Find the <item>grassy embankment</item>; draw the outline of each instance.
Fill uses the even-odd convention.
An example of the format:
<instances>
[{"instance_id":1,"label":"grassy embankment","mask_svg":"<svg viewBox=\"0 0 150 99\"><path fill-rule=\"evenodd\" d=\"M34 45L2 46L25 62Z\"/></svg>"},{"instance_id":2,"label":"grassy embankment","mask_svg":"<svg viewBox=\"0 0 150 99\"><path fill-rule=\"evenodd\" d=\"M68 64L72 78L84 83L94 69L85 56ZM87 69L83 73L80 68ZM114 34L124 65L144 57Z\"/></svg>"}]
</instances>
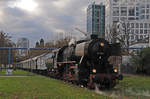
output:
<instances>
[{"instance_id":1,"label":"grassy embankment","mask_svg":"<svg viewBox=\"0 0 150 99\"><path fill-rule=\"evenodd\" d=\"M0 76L0 99L110 99L108 97L96 94L94 91L87 90L76 86L65 83L64 82L37 75L34 74L34 76L30 76L10 77ZM106 95L114 96L115 97L119 99L150 99L150 77L132 76L125 76L124 80L119 83L115 88L109 91L103 91L107 93ZM13 72L14 75L27 75L31 73L24 71L18 70ZM0 74L5 74L5 70L3 71L1 71Z\"/></svg>"},{"instance_id":2,"label":"grassy embankment","mask_svg":"<svg viewBox=\"0 0 150 99\"><path fill-rule=\"evenodd\" d=\"M120 96L128 97L124 99L150 99L150 77L134 76L125 76L123 81L120 81L120 85L119 83L114 90L114 93L116 90L116 94L118 90L120 92Z\"/></svg>"},{"instance_id":3,"label":"grassy embankment","mask_svg":"<svg viewBox=\"0 0 150 99\"><path fill-rule=\"evenodd\" d=\"M13 76L24 76L35 75L33 73L20 70L13 70L12 75ZM7 76L6 73L6 69L2 69L4 70L0 70L0 76Z\"/></svg>"},{"instance_id":4,"label":"grassy embankment","mask_svg":"<svg viewBox=\"0 0 150 99\"><path fill-rule=\"evenodd\" d=\"M7 77L0 77L0 99L112 99L98 94L97 94L93 91L88 90L83 88L80 88L76 86L66 83L63 82L58 80L52 79L45 77L37 75L32 76L16 77L15 76ZM28 74L28 72L22 71L18 70L20 71L16 71L14 73L16 72L16 74Z\"/></svg>"}]
</instances>

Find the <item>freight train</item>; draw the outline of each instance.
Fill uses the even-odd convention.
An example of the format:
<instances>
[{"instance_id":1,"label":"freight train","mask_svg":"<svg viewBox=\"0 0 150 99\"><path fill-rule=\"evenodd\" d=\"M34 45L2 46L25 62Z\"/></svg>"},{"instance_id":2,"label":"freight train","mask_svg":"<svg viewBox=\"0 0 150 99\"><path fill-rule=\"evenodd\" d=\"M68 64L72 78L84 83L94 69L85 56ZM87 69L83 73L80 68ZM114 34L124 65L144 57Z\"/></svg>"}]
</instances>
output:
<instances>
[{"instance_id":1,"label":"freight train","mask_svg":"<svg viewBox=\"0 0 150 99\"><path fill-rule=\"evenodd\" d=\"M36 72L40 72L48 76L58 79L71 82L75 84L81 85L86 87L94 89L96 86L100 89L108 89L112 88L116 85L119 80L122 80L123 76L117 72L119 71L107 60L112 56L119 56L120 54L120 46L118 43L110 44L109 42L102 38L98 38L96 39L87 40L83 40L77 41L78 42L73 41L66 46L63 47L56 50L54 50L50 53L48 53L23 61L19 62L17 66L19 68L26 69L31 69Z\"/></svg>"}]
</instances>

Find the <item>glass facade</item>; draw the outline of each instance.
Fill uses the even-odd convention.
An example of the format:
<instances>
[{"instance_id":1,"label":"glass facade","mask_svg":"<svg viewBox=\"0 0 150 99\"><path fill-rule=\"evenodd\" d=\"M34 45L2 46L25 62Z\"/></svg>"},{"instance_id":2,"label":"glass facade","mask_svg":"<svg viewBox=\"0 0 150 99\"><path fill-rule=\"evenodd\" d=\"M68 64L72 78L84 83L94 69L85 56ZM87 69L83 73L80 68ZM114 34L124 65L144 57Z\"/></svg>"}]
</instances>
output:
<instances>
[{"instance_id":1,"label":"glass facade","mask_svg":"<svg viewBox=\"0 0 150 99\"><path fill-rule=\"evenodd\" d=\"M87 32L90 34L98 35L98 37L103 38L105 37L105 6L101 4L100 5L94 4L92 4L88 6L87 13Z\"/></svg>"}]
</instances>

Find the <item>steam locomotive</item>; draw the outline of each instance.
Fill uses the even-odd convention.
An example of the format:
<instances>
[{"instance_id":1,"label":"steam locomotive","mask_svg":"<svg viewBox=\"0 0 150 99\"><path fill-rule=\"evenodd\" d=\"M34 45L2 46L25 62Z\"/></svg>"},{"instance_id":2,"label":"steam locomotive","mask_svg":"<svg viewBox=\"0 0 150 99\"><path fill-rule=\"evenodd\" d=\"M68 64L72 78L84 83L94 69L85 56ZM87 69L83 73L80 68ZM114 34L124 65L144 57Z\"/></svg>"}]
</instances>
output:
<instances>
[{"instance_id":1,"label":"steam locomotive","mask_svg":"<svg viewBox=\"0 0 150 99\"><path fill-rule=\"evenodd\" d=\"M111 55L112 56L119 56L120 54L120 47L119 43L111 44L109 42L102 38L96 38L98 39L82 40L76 42L72 40L68 45L63 47L59 49L53 50L53 52L44 54L24 61L19 62L16 67L23 69L28 70L32 69L33 72L37 72L54 78L59 79L66 81L72 82L72 83L84 86L93 89L97 87L100 89L104 89L108 88L108 89L112 88L117 84L118 80L121 80L123 76L119 73L117 69L108 61Z\"/></svg>"},{"instance_id":2,"label":"steam locomotive","mask_svg":"<svg viewBox=\"0 0 150 99\"><path fill-rule=\"evenodd\" d=\"M120 54L120 45L117 43L113 44L109 44L109 42L104 39L100 38L99 39L85 40L79 41L75 43L71 43L67 46L65 46L61 48L56 51L53 51L54 55L53 56L53 65L50 66L52 67L48 67L48 75L55 78L60 79L85 86L89 88L93 88L97 87L100 89L108 89L112 88L117 84L118 80L122 80L122 75L119 74L117 70L118 69L114 69L113 65L109 63L108 59L109 59L110 56L119 56Z\"/></svg>"}]
</instances>

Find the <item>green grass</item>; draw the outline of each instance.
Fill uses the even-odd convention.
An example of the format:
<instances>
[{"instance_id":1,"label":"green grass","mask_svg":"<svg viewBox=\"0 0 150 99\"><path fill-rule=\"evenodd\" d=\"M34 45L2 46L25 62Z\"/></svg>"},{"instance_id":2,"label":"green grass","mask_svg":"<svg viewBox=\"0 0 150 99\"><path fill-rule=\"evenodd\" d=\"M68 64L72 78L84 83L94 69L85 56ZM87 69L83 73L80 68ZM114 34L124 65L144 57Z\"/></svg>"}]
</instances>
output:
<instances>
[{"instance_id":1,"label":"green grass","mask_svg":"<svg viewBox=\"0 0 150 99\"><path fill-rule=\"evenodd\" d=\"M35 75L33 73L25 71L19 70L13 70L12 75L16 75L20 76L25 75ZM0 71L0 75L6 75L6 69L4 69Z\"/></svg>"},{"instance_id":2,"label":"green grass","mask_svg":"<svg viewBox=\"0 0 150 99\"><path fill-rule=\"evenodd\" d=\"M33 75L35 76L17 77L0 77L0 99L112 99L98 94L97 94L93 91L82 88L80 88L76 86L66 83L63 82L58 80L52 79L45 77L37 75ZM23 71L16 71L16 73L21 73L25 71Z\"/></svg>"},{"instance_id":3,"label":"green grass","mask_svg":"<svg viewBox=\"0 0 150 99\"><path fill-rule=\"evenodd\" d=\"M126 76L123 81L120 82L120 85L126 88L132 88L136 90L145 90L150 91L150 77L146 77L136 76Z\"/></svg>"},{"instance_id":4,"label":"green grass","mask_svg":"<svg viewBox=\"0 0 150 99\"><path fill-rule=\"evenodd\" d=\"M117 85L116 89L117 89L125 96L130 98L128 99L150 99L150 77L134 76L125 76L123 81L119 81L121 82Z\"/></svg>"},{"instance_id":5,"label":"green grass","mask_svg":"<svg viewBox=\"0 0 150 99\"><path fill-rule=\"evenodd\" d=\"M111 96L118 96L118 99L150 99L150 77L132 76L125 76L123 81L119 81L121 82L113 89L108 91L103 91L107 93L106 95L111 97L108 97L97 94L93 91L82 88L77 87L77 86L66 83L65 82L49 78L43 76L35 75L34 73L34 76L13 77L9 76L5 77L0 76L0 99L112 99ZM18 70L12 72L15 75L26 75L30 74L29 72ZM0 70L0 74L5 74L5 70L1 71Z\"/></svg>"}]
</instances>

